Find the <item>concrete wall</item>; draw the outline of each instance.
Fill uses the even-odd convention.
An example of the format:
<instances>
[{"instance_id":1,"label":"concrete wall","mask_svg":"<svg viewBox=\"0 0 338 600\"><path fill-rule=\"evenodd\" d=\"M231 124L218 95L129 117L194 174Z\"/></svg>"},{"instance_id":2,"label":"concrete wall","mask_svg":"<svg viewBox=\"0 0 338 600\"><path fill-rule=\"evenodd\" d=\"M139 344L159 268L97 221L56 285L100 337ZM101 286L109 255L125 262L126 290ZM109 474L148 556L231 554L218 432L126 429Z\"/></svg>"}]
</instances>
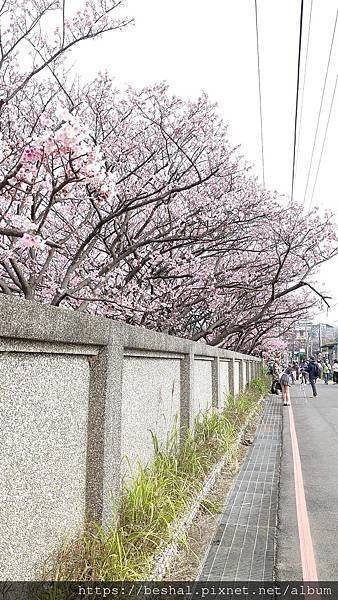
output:
<instances>
[{"instance_id":1,"label":"concrete wall","mask_svg":"<svg viewBox=\"0 0 338 600\"><path fill-rule=\"evenodd\" d=\"M212 364L213 360L211 357L206 360L201 357L195 357L194 364L193 383L194 381L194 392L192 416L193 420L211 409L212 405Z\"/></svg>"},{"instance_id":2,"label":"concrete wall","mask_svg":"<svg viewBox=\"0 0 338 600\"><path fill-rule=\"evenodd\" d=\"M180 357L159 354L145 355L139 352L134 355L129 354L125 355L123 363L122 392L122 438L121 449L124 460L124 472L134 471L138 463L146 464L153 456L153 442L151 432L155 435L160 445L166 447L171 433L176 426L179 431L180 417Z\"/></svg>"},{"instance_id":3,"label":"concrete wall","mask_svg":"<svg viewBox=\"0 0 338 600\"><path fill-rule=\"evenodd\" d=\"M0 525L0 571L2 577L19 579L34 575L34 565L40 565L48 553L51 538L60 545L66 535L74 535L84 520L86 473L86 437L88 413L89 383L89 373L88 362L85 357L47 354L11 353L7 355L0 354L1 385L1 436L0 504L6 516ZM31 383L26 388L27 374Z\"/></svg>"},{"instance_id":4,"label":"concrete wall","mask_svg":"<svg viewBox=\"0 0 338 600\"><path fill-rule=\"evenodd\" d=\"M196 415L213 407L223 408L228 393L237 394L252 377L257 376L260 360L147 330L57 308L0 297L0 450L3 466L0 477L0 505L2 509L0 524L0 580L23 580L38 577L42 562L68 538L82 529L86 521L95 520L107 525L112 519L112 504L118 502L123 475L127 472L124 457L128 457L133 470L139 461L145 464L153 457L152 431L163 445L176 422L181 441Z\"/></svg>"},{"instance_id":5,"label":"concrete wall","mask_svg":"<svg viewBox=\"0 0 338 600\"><path fill-rule=\"evenodd\" d=\"M226 403L227 396L229 395L230 389L230 377L229 360L221 360L220 363L220 407L221 409L225 407Z\"/></svg>"}]
</instances>

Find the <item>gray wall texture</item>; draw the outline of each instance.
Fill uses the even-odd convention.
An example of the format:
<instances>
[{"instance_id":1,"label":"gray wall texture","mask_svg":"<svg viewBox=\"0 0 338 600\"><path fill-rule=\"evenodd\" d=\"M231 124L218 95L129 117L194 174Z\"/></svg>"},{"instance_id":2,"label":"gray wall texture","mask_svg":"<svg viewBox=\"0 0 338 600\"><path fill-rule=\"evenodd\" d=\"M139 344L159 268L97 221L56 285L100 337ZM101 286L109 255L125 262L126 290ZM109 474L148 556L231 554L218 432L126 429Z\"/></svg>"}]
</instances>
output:
<instances>
[{"instance_id":1,"label":"gray wall texture","mask_svg":"<svg viewBox=\"0 0 338 600\"><path fill-rule=\"evenodd\" d=\"M86 522L94 520L108 526L113 516L113 505L118 505L123 479L134 473L139 463L144 465L154 456L152 434L164 445L175 424L182 440L198 415L214 407L224 408L228 393L238 394L248 382L259 374L260 359L216 348L148 330L66 310L2 297L0 301L0 450L2 464L0 473L0 580L28 580L38 578L43 564L64 542L82 530Z\"/></svg>"}]
</instances>

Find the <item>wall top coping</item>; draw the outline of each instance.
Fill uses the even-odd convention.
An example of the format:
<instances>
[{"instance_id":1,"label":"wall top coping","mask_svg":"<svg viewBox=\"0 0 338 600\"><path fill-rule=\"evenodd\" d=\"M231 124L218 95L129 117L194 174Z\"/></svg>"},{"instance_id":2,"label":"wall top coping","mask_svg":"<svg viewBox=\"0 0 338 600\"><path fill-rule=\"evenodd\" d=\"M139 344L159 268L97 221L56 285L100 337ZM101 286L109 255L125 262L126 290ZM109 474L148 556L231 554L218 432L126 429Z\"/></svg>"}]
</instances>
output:
<instances>
[{"instance_id":1,"label":"wall top coping","mask_svg":"<svg viewBox=\"0 0 338 600\"><path fill-rule=\"evenodd\" d=\"M108 346L106 345L118 346L125 349L139 349L164 353L185 354L193 353L199 357L217 357L231 359L245 359L260 362L260 358L222 349L159 332L111 320L107 318L94 316L59 307L22 300L9 298L2 295L0 299L0 337L6 338L81 345Z\"/></svg>"}]
</instances>

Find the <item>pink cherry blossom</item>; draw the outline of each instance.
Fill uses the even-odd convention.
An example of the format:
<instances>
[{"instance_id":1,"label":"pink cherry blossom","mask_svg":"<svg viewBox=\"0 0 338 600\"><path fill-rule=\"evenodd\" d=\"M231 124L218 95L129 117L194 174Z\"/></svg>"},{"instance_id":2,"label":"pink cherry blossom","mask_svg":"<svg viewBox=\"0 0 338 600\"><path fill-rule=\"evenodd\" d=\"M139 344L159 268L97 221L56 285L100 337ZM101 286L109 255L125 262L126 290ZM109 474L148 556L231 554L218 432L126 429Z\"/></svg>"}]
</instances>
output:
<instances>
[{"instance_id":1,"label":"pink cherry blossom","mask_svg":"<svg viewBox=\"0 0 338 600\"><path fill-rule=\"evenodd\" d=\"M287 336L298 320L306 318L326 294L315 285L317 266L337 253L337 230L330 214L313 209L309 216L295 203L287 208L278 195L262 187L229 138L227 126L220 118L217 108L204 93L197 99L185 100L173 94L166 83L121 92L106 73L100 73L94 81L83 86L65 76L69 46L128 24L128 18L113 18L119 4L111 0L89 0L78 14L66 0L66 16L63 20L61 4L53 9L55 32L46 31L40 3L20 0L5 0L0 11L4 57L0 69L4 84L0 94L1 131L0 144L0 291L8 295L76 309L208 343L247 352L261 351ZM28 38L40 50L29 65L20 55L22 31L33 14L38 19ZM19 279L13 269L13 260L20 271Z\"/></svg>"},{"instance_id":2,"label":"pink cherry blossom","mask_svg":"<svg viewBox=\"0 0 338 600\"><path fill-rule=\"evenodd\" d=\"M34 235L26 233L20 239L18 243L19 247L23 248L33 248L37 249L42 250L46 247L44 240L39 236Z\"/></svg>"}]
</instances>

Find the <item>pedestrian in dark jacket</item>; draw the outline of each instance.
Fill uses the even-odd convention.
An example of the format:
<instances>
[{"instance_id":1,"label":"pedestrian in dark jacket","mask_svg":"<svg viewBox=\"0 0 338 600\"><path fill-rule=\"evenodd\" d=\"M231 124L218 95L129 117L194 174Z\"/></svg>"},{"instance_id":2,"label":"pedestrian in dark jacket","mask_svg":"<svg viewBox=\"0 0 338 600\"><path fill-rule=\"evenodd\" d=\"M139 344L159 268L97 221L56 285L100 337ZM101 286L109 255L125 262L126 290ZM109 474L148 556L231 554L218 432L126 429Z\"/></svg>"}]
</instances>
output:
<instances>
[{"instance_id":1,"label":"pedestrian in dark jacket","mask_svg":"<svg viewBox=\"0 0 338 600\"><path fill-rule=\"evenodd\" d=\"M307 368L308 370L308 364L306 361L302 361L301 365L300 366L301 380L301 384L305 384L307 383L308 373Z\"/></svg>"},{"instance_id":2,"label":"pedestrian in dark jacket","mask_svg":"<svg viewBox=\"0 0 338 600\"><path fill-rule=\"evenodd\" d=\"M308 364L307 371L309 375L309 379L312 389L313 393L313 397L315 397L319 394L317 394L316 381L320 374L319 366L318 365L313 356L311 356Z\"/></svg>"}]
</instances>

